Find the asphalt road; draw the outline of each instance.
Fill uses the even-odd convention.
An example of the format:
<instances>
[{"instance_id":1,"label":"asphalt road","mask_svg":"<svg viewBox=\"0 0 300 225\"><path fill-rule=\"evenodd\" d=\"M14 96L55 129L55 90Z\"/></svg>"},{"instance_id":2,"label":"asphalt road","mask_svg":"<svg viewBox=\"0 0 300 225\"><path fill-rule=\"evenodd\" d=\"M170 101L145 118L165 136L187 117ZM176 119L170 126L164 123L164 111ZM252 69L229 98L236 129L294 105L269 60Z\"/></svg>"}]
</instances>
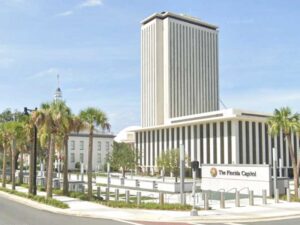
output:
<instances>
[{"instance_id":1,"label":"asphalt road","mask_svg":"<svg viewBox=\"0 0 300 225\"><path fill-rule=\"evenodd\" d=\"M33 208L0 196L0 225L121 225L130 224L130 221L126 222L117 221L113 220L101 219L97 219L87 218L72 216L57 214ZM276 221L269 221L250 223L238 222L240 223L209 223L209 224L220 225L280 225L300 225L300 218L295 219L291 219ZM151 225L187 225L187 223L174 223L154 222L132 221L132 224ZM193 223L200 225L209 225L206 223Z\"/></svg>"},{"instance_id":2,"label":"asphalt road","mask_svg":"<svg viewBox=\"0 0 300 225\"><path fill-rule=\"evenodd\" d=\"M0 225L70 225L124 225L129 223L124 223L117 221L102 219L94 219L78 217L58 214L36 209L7 199L0 196Z\"/></svg>"}]
</instances>

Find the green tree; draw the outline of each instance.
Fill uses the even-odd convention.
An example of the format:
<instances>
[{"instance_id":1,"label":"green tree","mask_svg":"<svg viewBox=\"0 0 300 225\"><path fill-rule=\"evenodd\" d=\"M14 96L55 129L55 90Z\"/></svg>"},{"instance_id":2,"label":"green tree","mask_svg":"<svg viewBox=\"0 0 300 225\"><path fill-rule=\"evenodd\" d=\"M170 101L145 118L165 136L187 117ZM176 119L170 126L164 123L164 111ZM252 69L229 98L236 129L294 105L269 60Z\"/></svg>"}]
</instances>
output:
<instances>
[{"instance_id":1,"label":"green tree","mask_svg":"<svg viewBox=\"0 0 300 225\"><path fill-rule=\"evenodd\" d=\"M68 127L69 119L68 121L69 110L64 101L55 101L45 107L46 105L37 111L32 113L33 120L41 133L41 137L50 135L50 144L48 160L47 175L47 198L52 198L53 171L53 167L55 151L57 143L56 137L57 139L61 134L64 127Z\"/></svg>"},{"instance_id":2,"label":"green tree","mask_svg":"<svg viewBox=\"0 0 300 225\"><path fill-rule=\"evenodd\" d=\"M89 140L88 161L88 167L87 171L88 177L88 198L91 199L92 197L92 167L93 147L93 143L94 129L100 126L103 130L105 129L109 130L110 128L110 124L108 123L108 119L105 113L99 109L91 107L81 111L79 115L82 121L86 123L86 127L88 128L89 132Z\"/></svg>"},{"instance_id":3,"label":"green tree","mask_svg":"<svg viewBox=\"0 0 300 225\"><path fill-rule=\"evenodd\" d=\"M165 169L166 172L173 173L177 181L178 174L179 172L179 159L180 161L179 149L170 149L172 150L163 151L157 159L157 164L160 169Z\"/></svg>"},{"instance_id":4,"label":"green tree","mask_svg":"<svg viewBox=\"0 0 300 225\"><path fill-rule=\"evenodd\" d=\"M3 147L3 156L2 173L2 187L6 188L6 178L7 160L7 156L10 146L10 141L8 128L6 123L2 123L1 125L0 123L0 140Z\"/></svg>"},{"instance_id":5,"label":"green tree","mask_svg":"<svg viewBox=\"0 0 300 225\"><path fill-rule=\"evenodd\" d=\"M124 143L120 143L114 142L113 144L113 148L111 156L109 158L111 165L115 170L119 170L121 167L122 172L122 176L125 177L125 172L130 169L134 169L136 167L137 163L137 158L138 158L134 149L128 144Z\"/></svg>"},{"instance_id":6,"label":"green tree","mask_svg":"<svg viewBox=\"0 0 300 225\"><path fill-rule=\"evenodd\" d=\"M69 114L67 119L69 120L67 124L66 122L67 127L63 127L63 134L62 132L63 140L64 155L63 162L64 160L63 177L63 193L64 195L68 195L69 194L68 189L69 191L68 178L68 145L69 135L73 132L77 132L77 133L85 128L84 124L80 117L73 115Z\"/></svg>"},{"instance_id":7,"label":"green tree","mask_svg":"<svg viewBox=\"0 0 300 225\"><path fill-rule=\"evenodd\" d=\"M298 199L298 192L297 192L299 185L299 176L300 162L300 158L299 158L297 163L296 153L294 147L292 143L292 133L294 133L299 132L300 128L300 118L299 114L293 114L290 108L288 107L283 107L279 109L275 109L274 114L268 121L269 133L273 136L277 136L282 130L284 137L288 144L288 148L290 156L292 162L294 181L294 185L295 195Z\"/></svg>"}]
</instances>

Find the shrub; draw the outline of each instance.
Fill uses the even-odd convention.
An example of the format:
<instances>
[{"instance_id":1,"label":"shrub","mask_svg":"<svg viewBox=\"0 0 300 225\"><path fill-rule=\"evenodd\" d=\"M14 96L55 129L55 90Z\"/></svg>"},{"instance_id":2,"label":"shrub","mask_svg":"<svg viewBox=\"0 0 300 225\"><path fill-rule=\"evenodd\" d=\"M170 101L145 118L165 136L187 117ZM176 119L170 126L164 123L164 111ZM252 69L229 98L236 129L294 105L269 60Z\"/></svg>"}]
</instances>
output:
<instances>
[{"instance_id":1,"label":"shrub","mask_svg":"<svg viewBox=\"0 0 300 225\"><path fill-rule=\"evenodd\" d=\"M191 208L193 207L189 205L173 204L166 203L162 205L157 203L143 203L139 205L138 205L135 203L128 203L121 201L107 201L109 202L102 201L98 201L96 202L105 205L109 207L118 208L137 208L141 209L160 210L170 210L185 211L193 209Z\"/></svg>"},{"instance_id":2,"label":"shrub","mask_svg":"<svg viewBox=\"0 0 300 225\"><path fill-rule=\"evenodd\" d=\"M65 209L70 207L65 203L55 199L50 198L46 198L42 196L36 196L29 194L29 195L25 193L19 192L14 190L10 190L5 188L0 187L0 191L3 191L8 193L11 194L21 197L27 198L34 201L59 208Z\"/></svg>"}]
</instances>

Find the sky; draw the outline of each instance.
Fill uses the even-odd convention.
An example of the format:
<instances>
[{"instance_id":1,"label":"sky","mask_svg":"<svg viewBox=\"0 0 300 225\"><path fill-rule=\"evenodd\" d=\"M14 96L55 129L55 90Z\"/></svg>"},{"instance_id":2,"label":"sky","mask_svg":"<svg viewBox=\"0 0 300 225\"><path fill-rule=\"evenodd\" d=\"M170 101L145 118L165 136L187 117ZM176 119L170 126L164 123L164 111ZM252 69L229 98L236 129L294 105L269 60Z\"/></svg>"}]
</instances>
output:
<instances>
[{"instance_id":1,"label":"sky","mask_svg":"<svg viewBox=\"0 0 300 225\"><path fill-rule=\"evenodd\" d=\"M237 108L254 111L272 113L275 107L290 106L294 112L300 112L300 1L288 0L284 1L240 0L111 0L0 0L0 111L9 108L22 111L24 107L33 108L37 107L43 102L51 101L57 86L56 76L60 73L60 83L64 99L75 114L89 106L98 107L107 113L114 134L128 126L140 124L140 21L155 12L168 11L187 14L219 26L219 60L220 98L227 108Z\"/></svg>"}]
</instances>

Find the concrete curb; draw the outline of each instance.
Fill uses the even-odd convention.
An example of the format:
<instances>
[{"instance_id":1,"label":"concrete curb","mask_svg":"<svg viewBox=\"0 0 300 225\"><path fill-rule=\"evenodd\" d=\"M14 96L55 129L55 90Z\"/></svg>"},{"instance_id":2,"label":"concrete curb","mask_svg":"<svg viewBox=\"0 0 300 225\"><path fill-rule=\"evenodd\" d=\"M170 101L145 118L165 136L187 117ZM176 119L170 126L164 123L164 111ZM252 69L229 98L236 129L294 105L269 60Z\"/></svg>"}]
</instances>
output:
<instances>
[{"instance_id":1,"label":"concrete curb","mask_svg":"<svg viewBox=\"0 0 300 225\"><path fill-rule=\"evenodd\" d=\"M221 223L252 222L274 221L278 220L289 219L300 218L300 212L298 213L288 215L268 216L269 217L258 216L254 219L252 214L251 217L241 218L224 218L223 215L202 215L195 217L190 217L190 216L178 218L168 218L171 220L166 220L162 218L157 219L153 218L137 219L130 218L126 219L122 218L119 218L108 216L91 215L91 214L85 212L81 213L69 211L71 209L62 209L40 203L21 197L4 192L0 191L0 195L6 198L14 201L31 207L36 209L53 213L56 213L69 216L75 216L88 218L101 219L107 219L119 221L130 221L138 223L139 221L158 222L176 222L193 223L197 222L206 223ZM142 211L147 211L146 209Z\"/></svg>"}]
</instances>

